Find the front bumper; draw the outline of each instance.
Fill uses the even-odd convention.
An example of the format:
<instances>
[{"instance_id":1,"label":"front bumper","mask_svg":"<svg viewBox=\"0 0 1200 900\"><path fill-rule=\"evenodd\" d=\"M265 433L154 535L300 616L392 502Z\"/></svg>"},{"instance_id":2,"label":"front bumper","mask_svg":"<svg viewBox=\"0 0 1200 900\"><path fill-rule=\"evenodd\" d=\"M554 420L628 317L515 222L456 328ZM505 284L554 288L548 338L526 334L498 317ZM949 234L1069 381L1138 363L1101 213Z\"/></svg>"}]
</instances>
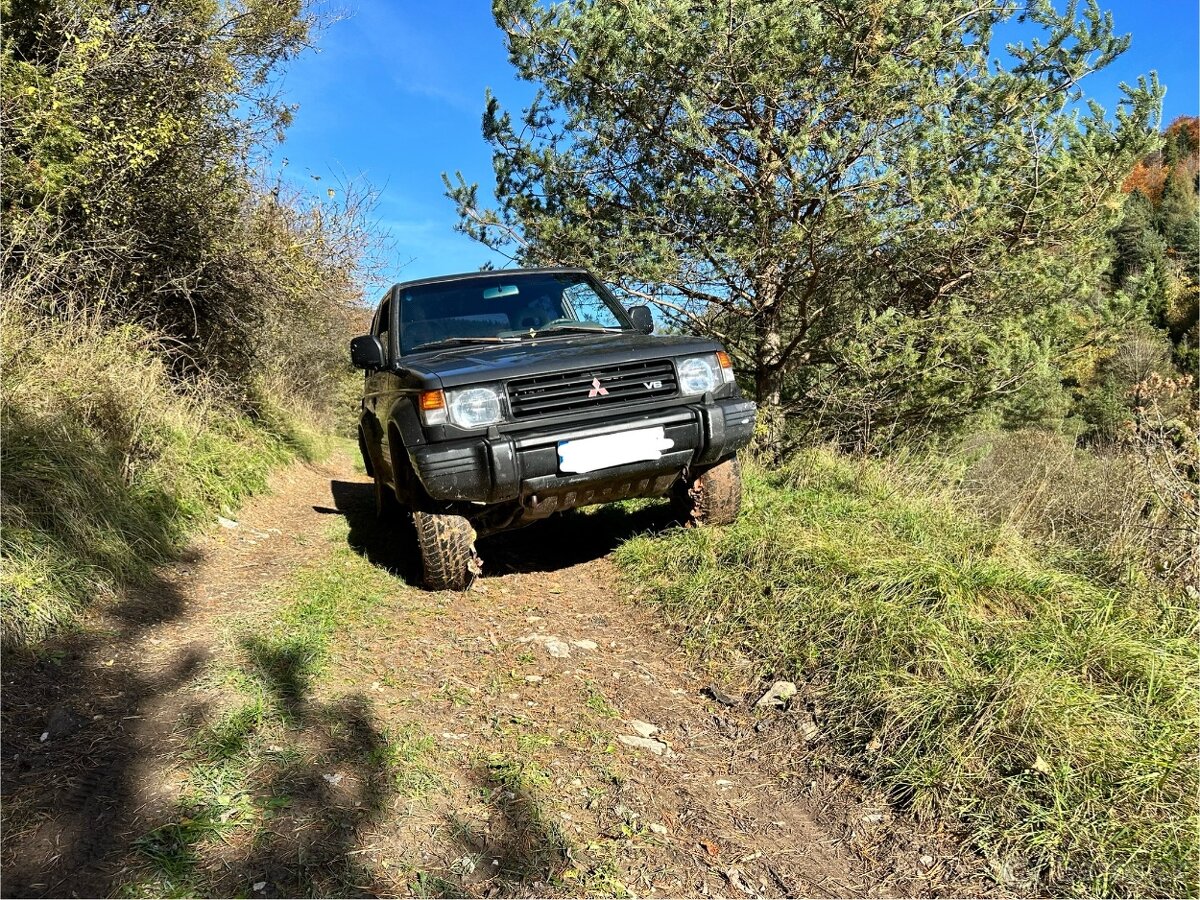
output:
<instances>
[{"instance_id":1,"label":"front bumper","mask_svg":"<svg viewBox=\"0 0 1200 900\"><path fill-rule=\"evenodd\" d=\"M531 431L513 435L494 433L476 438L422 445L411 453L414 470L429 496L436 500L494 504L517 500L530 508L548 503L560 509L629 496L663 494L683 469L710 465L730 456L748 443L754 431L756 403L737 398L670 408L661 412L608 420L587 426ZM581 474L563 474L559 468L558 443L645 428L661 426L674 445L660 459L612 467Z\"/></svg>"}]
</instances>

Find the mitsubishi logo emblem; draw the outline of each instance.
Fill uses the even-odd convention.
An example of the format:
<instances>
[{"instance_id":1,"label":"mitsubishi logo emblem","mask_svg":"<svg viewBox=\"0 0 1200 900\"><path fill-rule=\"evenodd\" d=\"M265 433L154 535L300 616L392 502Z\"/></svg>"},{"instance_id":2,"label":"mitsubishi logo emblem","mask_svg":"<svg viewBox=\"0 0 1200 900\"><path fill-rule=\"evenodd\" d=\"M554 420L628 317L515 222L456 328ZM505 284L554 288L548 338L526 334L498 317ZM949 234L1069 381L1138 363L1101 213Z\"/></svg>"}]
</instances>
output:
<instances>
[{"instance_id":1,"label":"mitsubishi logo emblem","mask_svg":"<svg viewBox=\"0 0 1200 900\"><path fill-rule=\"evenodd\" d=\"M592 381L592 388L587 396L590 398L595 398L601 396L607 396L609 392L602 386L598 377L594 377Z\"/></svg>"}]
</instances>

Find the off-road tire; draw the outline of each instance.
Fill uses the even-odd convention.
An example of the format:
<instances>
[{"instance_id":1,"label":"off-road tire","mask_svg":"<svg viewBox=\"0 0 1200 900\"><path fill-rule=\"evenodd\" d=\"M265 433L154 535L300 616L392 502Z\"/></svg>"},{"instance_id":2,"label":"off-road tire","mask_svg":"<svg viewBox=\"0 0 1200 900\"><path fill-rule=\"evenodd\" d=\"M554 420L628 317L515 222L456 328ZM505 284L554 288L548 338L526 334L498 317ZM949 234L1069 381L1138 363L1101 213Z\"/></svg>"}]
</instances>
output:
<instances>
[{"instance_id":1,"label":"off-road tire","mask_svg":"<svg viewBox=\"0 0 1200 900\"><path fill-rule=\"evenodd\" d=\"M740 513L742 497L742 485L740 465L735 456L702 472L690 481L685 479L677 485L673 498L677 512L685 527L695 527L705 525L727 525L736 521Z\"/></svg>"},{"instance_id":2,"label":"off-road tire","mask_svg":"<svg viewBox=\"0 0 1200 900\"><path fill-rule=\"evenodd\" d=\"M469 588L479 570L474 547L476 532L467 520L462 516L414 511L412 515L424 571L424 585L431 590L463 591Z\"/></svg>"}]
</instances>

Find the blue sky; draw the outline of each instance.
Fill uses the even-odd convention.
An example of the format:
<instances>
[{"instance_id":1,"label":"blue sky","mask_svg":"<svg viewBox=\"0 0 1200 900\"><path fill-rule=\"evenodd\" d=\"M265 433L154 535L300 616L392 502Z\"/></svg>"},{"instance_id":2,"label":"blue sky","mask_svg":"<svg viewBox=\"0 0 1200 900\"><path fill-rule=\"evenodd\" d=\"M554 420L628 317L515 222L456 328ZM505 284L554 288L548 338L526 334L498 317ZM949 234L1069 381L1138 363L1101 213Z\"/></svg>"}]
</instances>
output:
<instances>
[{"instance_id":1,"label":"blue sky","mask_svg":"<svg viewBox=\"0 0 1200 900\"><path fill-rule=\"evenodd\" d=\"M476 269L485 261L503 262L481 246L452 230L456 219L452 203L444 197L440 173L461 170L469 181L479 181L482 200L493 184L490 151L479 133L485 89L490 87L505 107L517 110L532 97L532 86L516 81L486 0L447 0L437 3L350 0L345 18L332 24L319 38L319 49L293 62L281 82L285 101L298 105L295 121L273 158L293 183L321 194L338 179L363 179L381 191L377 214L380 226L391 233L393 244L387 282ZM1116 63L1084 82L1084 91L1111 112L1119 95L1118 85L1154 69L1167 89L1163 121L1199 112L1200 14L1196 0L1116 0L1102 5L1112 10L1117 32L1133 34L1131 48Z\"/></svg>"}]
</instances>

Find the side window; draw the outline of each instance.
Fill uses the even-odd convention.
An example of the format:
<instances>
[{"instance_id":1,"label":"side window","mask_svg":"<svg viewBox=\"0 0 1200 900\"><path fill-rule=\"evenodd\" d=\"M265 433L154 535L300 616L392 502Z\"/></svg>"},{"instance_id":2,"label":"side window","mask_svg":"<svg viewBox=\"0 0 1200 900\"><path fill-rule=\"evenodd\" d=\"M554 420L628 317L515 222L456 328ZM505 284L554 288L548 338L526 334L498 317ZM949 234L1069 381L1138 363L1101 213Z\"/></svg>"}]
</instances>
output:
<instances>
[{"instance_id":1,"label":"side window","mask_svg":"<svg viewBox=\"0 0 1200 900\"><path fill-rule=\"evenodd\" d=\"M608 305L588 283L579 282L565 287L563 291L563 299L569 315L571 315L578 321L595 323L604 327L620 327L621 323Z\"/></svg>"},{"instance_id":2,"label":"side window","mask_svg":"<svg viewBox=\"0 0 1200 900\"><path fill-rule=\"evenodd\" d=\"M376 323L376 334L383 346L385 361L390 355L389 335L390 321L390 296L380 307L378 311Z\"/></svg>"}]
</instances>

